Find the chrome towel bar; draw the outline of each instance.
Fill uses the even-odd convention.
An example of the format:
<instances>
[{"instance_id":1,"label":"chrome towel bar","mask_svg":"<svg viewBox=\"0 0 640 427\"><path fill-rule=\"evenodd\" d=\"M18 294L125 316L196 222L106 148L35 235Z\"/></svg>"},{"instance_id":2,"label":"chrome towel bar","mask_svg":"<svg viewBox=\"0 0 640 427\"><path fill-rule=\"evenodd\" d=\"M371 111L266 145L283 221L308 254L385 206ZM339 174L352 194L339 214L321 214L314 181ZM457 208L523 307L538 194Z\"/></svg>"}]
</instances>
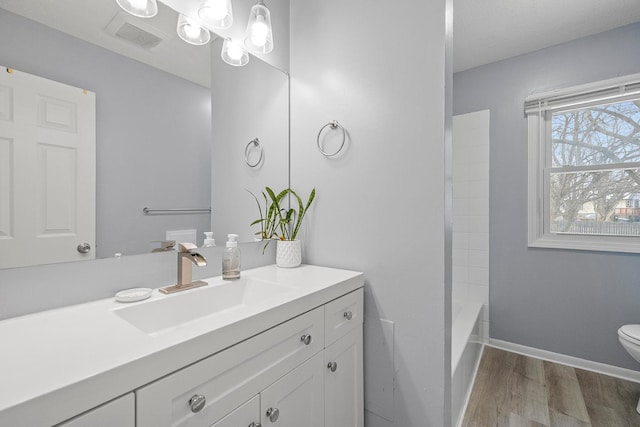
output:
<instances>
[{"instance_id":1,"label":"chrome towel bar","mask_svg":"<svg viewBox=\"0 0 640 427\"><path fill-rule=\"evenodd\" d=\"M144 214L163 213L210 213L212 208L187 208L165 209L153 209L146 207L142 210Z\"/></svg>"}]
</instances>

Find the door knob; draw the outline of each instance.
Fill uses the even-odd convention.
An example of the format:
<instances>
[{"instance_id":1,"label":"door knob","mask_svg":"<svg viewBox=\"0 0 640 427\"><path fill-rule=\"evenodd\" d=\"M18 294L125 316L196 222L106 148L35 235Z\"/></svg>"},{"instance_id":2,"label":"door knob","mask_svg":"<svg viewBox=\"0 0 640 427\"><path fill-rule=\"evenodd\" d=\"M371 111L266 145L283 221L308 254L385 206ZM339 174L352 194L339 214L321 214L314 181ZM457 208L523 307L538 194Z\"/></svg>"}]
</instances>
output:
<instances>
[{"instance_id":1,"label":"door knob","mask_svg":"<svg viewBox=\"0 0 640 427\"><path fill-rule=\"evenodd\" d=\"M351 320L353 316L352 312L350 311L346 311L348 312L345 312L343 316L348 320Z\"/></svg>"},{"instance_id":2,"label":"door knob","mask_svg":"<svg viewBox=\"0 0 640 427\"><path fill-rule=\"evenodd\" d=\"M333 362L329 362L329 365L328 363L327 367L331 372L335 372L337 369L337 364L334 360Z\"/></svg>"},{"instance_id":3,"label":"door knob","mask_svg":"<svg viewBox=\"0 0 640 427\"><path fill-rule=\"evenodd\" d=\"M88 243L82 243L77 246L77 251L80 253L85 254L91 251L91 245Z\"/></svg>"},{"instance_id":4,"label":"door knob","mask_svg":"<svg viewBox=\"0 0 640 427\"><path fill-rule=\"evenodd\" d=\"M196 394L190 398L189 403L192 413L196 413L200 411L204 408L206 401L206 397L202 395Z\"/></svg>"},{"instance_id":5,"label":"door knob","mask_svg":"<svg viewBox=\"0 0 640 427\"><path fill-rule=\"evenodd\" d=\"M266 413L266 415L269 419L271 422L275 422L278 420L279 416L279 409L277 408L269 408Z\"/></svg>"}]
</instances>

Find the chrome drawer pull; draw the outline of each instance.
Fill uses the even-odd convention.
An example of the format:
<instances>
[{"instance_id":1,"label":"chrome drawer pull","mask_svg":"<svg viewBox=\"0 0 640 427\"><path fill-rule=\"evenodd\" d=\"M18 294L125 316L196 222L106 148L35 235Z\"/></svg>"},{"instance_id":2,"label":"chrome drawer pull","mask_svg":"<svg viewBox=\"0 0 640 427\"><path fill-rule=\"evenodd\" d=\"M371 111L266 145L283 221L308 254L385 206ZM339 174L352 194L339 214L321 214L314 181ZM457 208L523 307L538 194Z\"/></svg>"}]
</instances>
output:
<instances>
[{"instance_id":1,"label":"chrome drawer pull","mask_svg":"<svg viewBox=\"0 0 640 427\"><path fill-rule=\"evenodd\" d=\"M192 413L196 413L200 411L204 408L206 401L206 400L205 396L196 394L190 398L189 403Z\"/></svg>"},{"instance_id":2,"label":"chrome drawer pull","mask_svg":"<svg viewBox=\"0 0 640 427\"><path fill-rule=\"evenodd\" d=\"M266 415L269 419L271 422L275 422L278 420L279 416L279 409L275 408L269 408L266 413Z\"/></svg>"},{"instance_id":3,"label":"chrome drawer pull","mask_svg":"<svg viewBox=\"0 0 640 427\"><path fill-rule=\"evenodd\" d=\"M331 372L335 372L337 369L337 363L335 361L328 363L327 367Z\"/></svg>"},{"instance_id":4,"label":"chrome drawer pull","mask_svg":"<svg viewBox=\"0 0 640 427\"><path fill-rule=\"evenodd\" d=\"M311 335L309 334L305 334L301 336L301 340L305 345L309 345L311 343L312 339Z\"/></svg>"},{"instance_id":5,"label":"chrome drawer pull","mask_svg":"<svg viewBox=\"0 0 640 427\"><path fill-rule=\"evenodd\" d=\"M262 427L261 423L257 423L253 422L247 427Z\"/></svg>"},{"instance_id":6,"label":"chrome drawer pull","mask_svg":"<svg viewBox=\"0 0 640 427\"><path fill-rule=\"evenodd\" d=\"M348 312L345 312L343 316L348 320L351 320L353 316L353 313L350 311L346 311Z\"/></svg>"}]
</instances>

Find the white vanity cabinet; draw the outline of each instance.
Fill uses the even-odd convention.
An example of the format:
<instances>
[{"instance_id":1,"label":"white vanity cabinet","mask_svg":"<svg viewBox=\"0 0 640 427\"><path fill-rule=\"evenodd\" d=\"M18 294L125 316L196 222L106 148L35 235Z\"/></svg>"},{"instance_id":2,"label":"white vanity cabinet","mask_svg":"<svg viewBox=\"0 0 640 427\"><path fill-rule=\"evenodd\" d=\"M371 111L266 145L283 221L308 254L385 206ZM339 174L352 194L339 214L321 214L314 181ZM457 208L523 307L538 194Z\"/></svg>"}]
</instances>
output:
<instances>
[{"instance_id":1,"label":"white vanity cabinet","mask_svg":"<svg viewBox=\"0 0 640 427\"><path fill-rule=\"evenodd\" d=\"M288 269L271 265L243 271L242 279L230 282L218 277L204 279L209 285L167 296L155 291L148 300L125 304L110 298L0 321L0 342L9 350L0 352L0 377L9 391L0 394L0 426L15 427L310 427L362 427L363 408L362 375L362 328L364 275L359 272L309 265Z\"/></svg>"},{"instance_id":2,"label":"white vanity cabinet","mask_svg":"<svg viewBox=\"0 0 640 427\"><path fill-rule=\"evenodd\" d=\"M358 289L335 300L283 323L159 380L136 390L136 427L161 427L165 426L186 427L294 427L363 427L362 358L362 289ZM325 335L332 340L325 343Z\"/></svg>"},{"instance_id":3,"label":"white vanity cabinet","mask_svg":"<svg viewBox=\"0 0 640 427\"><path fill-rule=\"evenodd\" d=\"M121 427L135 427L135 401L133 392L98 407L70 420L57 425L56 427L112 427L116 426Z\"/></svg>"},{"instance_id":4,"label":"white vanity cabinet","mask_svg":"<svg viewBox=\"0 0 640 427\"><path fill-rule=\"evenodd\" d=\"M163 426L190 427L209 427L234 410L323 349L324 342L323 311L321 307L286 322L142 388L136 390L137 406L137 427L159 427ZM260 421L258 412L254 420L256 424Z\"/></svg>"}]
</instances>

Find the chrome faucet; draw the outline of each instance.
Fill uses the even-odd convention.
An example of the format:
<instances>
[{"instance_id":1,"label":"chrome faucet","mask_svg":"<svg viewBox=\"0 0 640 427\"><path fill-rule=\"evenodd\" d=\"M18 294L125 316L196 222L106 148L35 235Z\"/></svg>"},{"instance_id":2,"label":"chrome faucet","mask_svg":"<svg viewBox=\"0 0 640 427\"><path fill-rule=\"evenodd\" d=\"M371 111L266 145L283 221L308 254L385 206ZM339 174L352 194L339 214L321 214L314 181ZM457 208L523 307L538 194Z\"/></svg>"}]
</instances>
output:
<instances>
[{"instance_id":1,"label":"chrome faucet","mask_svg":"<svg viewBox=\"0 0 640 427\"><path fill-rule=\"evenodd\" d=\"M203 266L207 266L207 261L205 257L198 253L192 251L198 248L190 243L179 243L178 264L178 275L177 284L170 286L160 288L160 292L168 294L199 287L207 285L209 283L202 281L192 281L192 265Z\"/></svg>"}]
</instances>

